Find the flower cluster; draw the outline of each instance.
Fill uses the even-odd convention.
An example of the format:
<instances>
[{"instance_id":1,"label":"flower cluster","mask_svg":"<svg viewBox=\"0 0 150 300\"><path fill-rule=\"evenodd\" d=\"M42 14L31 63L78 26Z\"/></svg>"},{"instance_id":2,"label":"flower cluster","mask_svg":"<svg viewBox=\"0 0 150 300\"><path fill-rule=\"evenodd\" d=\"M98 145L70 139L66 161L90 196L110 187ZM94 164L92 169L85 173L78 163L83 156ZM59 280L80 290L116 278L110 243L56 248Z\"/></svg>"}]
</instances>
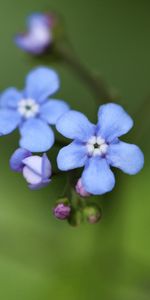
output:
<instances>
[{"instance_id":1,"label":"flower cluster","mask_svg":"<svg viewBox=\"0 0 150 300\"><path fill-rule=\"evenodd\" d=\"M108 103L100 106L98 110L98 121L96 125L90 122L86 116L82 113L71 109L69 105L63 100L53 98L54 93L58 91L60 84L59 76L55 70L42 66L32 70L27 76L25 82L25 88L21 91L12 86L0 94L0 136L5 135L10 133L18 127L20 134L19 147L13 154L10 159L10 166L13 171L21 173L27 182L30 189L34 190L39 189L48 185L53 177L53 173L51 163L46 153L55 143L54 133L50 125L54 125L57 131L66 138L74 141L59 150L57 157L57 166L60 171L70 171L75 179L75 173L73 169L82 168L78 173L77 182L73 182L73 187L69 186L69 195L74 192L78 200L75 205L65 199L58 202L53 209L53 213L56 218L63 220L67 219L71 224L78 225L83 218L92 224L97 222L101 217L101 209L95 204L79 205L81 199L95 195L102 195L112 190L115 185L115 176L111 168L118 168L127 174L133 175L139 172L142 168L144 164L144 155L138 146L124 142L120 138L130 130L133 125L133 121L126 111L119 105L115 103ZM29 17L27 22L28 28L28 33L17 35L15 39L16 44L24 50L36 55L42 54L53 43L53 30L56 24L56 17L52 14L34 14ZM34 153L43 153L41 156Z\"/></svg>"}]
</instances>

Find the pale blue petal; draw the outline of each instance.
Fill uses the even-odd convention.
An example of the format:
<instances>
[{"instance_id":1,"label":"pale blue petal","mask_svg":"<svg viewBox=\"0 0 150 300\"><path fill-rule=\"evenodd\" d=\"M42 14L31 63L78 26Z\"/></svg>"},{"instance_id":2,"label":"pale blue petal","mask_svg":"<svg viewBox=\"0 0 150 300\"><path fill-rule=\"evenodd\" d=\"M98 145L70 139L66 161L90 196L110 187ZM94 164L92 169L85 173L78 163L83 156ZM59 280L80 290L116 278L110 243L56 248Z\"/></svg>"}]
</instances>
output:
<instances>
[{"instance_id":1,"label":"pale blue petal","mask_svg":"<svg viewBox=\"0 0 150 300\"><path fill-rule=\"evenodd\" d=\"M52 173L52 168L51 163L46 154L47 153L44 153L42 159L42 179L46 179L50 177Z\"/></svg>"},{"instance_id":2,"label":"pale blue petal","mask_svg":"<svg viewBox=\"0 0 150 300\"><path fill-rule=\"evenodd\" d=\"M23 125L20 130L21 132L22 137L20 141L20 146L32 152L42 152L46 151L51 148L54 142L54 135L52 130L45 122L38 119L28 119Z\"/></svg>"},{"instance_id":3,"label":"pale blue petal","mask_svg":"<svg viewBox=\"0 0 150 300\"><path fill-rule=\"evenodd\" d=\"M29 184L28 187L32 190L39 190L39 189L47 187L51 181L51 179L46 179L41 182L42 183L36 184Z\"/></svg>"},{"instance_id":4,"label":"pale blue petal","mask_svg":"<svg viewBox=\"0 0 150 300\"><path fill-rule=\"evenodd\" d=\"M82 174L82 182L85 190L91 194L98 195L100 195L110 191L114 188L115 183L115 179L114 175L111 170L106 160L96 156L89 159Z\"/></svg>"},{"instance_id":5,"label":"pale blue petal","mask_svg":"<svg viewBox=\"0 0 150 300\"><path fill-rule=\"evenodd\" d=\"M19 124L21 120L21 118L19 114L15 111L7 109L3 109L1 110L0 111L0 135L3 135L11 133Z\"/></svg>"},{"instance_id":6,"label":"pale blue petal","mask_svg":"<svg viewBox=\"0 0 150 300\"><path fill-rule=\"evenodd\" d=\"M64 136L71 139L77 139L81 141L86 142L89 138L95 134L95 125L91 124L85 115L79 112L71 110L63 115L58 121L56 125L57 130Z\"/></svg>"},{"instance_id":7,"label":"pale blue petal","mask_svg":"<svg viewBox=\"0 0 150 300\"><path fill-rule=\"evenodd\" d=\"M69 105L65 102L61 100L59 100L49 99L51 100L47 102L41 106L40 111L41 118L43 119L50 124L55 124L62 115L69 110Z\"/></svg>"},{"instance_id":8,"label":"pale blue petal","mask_svg":"<svg viewBox=\"0 0 150 300\"><path fill-rule=\"evenodd\" d=\"M7 89L0 95L0 106L4 108L4 107L9 108L14 108L14 109L16 108L19 101L23 98L22 93L15 88L12 87Z\"/></svg>"},{"instance_id":9,"label":"pale blue petal","mask_svg":"<svg viewBox=\"0 0 150 300\"><path fill-rule=\"evenodd\" d=\"M86 146L82 145L81 143L73 142L67 146L62 148L59 152L57 159L58 168L61 170L65 171L84 166L85 163L87 159Z\"/></svg>"},{"instance_id":10,"label":"pale blue petal","mask_svg":"<svg viewBox=\"0 0 150 300\"><path fill-rule=\"evenodd\" d=\"M125 111L121 106L114 103L110 103L100 106L98 113L98 135L100 135L104 138L109 142L112 142L116 137L120 137L126 133L131 129L133 125L133 121L131 118Z\"/></svg>"},{"instance_id":11,"label":"pale blue petal","mask_svg":"<svg viewBox=\"0 0 150 300\"><path fill-rule=\"evenodd\" d=\"M33 54L38 54L42 53L45 47L45 43L44 45L35 40L34 41L34 36L32 34L32 32L28 34L23 35L25 34L20 34L15 37L14 40L17 46L24 50L25 51L29 52Z\"/></svg>"},{"instance_id":12,"label":"pale blue petal","mask_svg":"<svg viewBox=\"0 0 150 300\"><path fill-rule=\"evenodd\" d=\"M27 21L27 25L29 29L29 30L33 28L34 27L41 26L46 25L44 26L48 25L48 21L47 19L48 17L44 14L36 13L31 14L29 17L28 15Z\"/></svg>"},{"instance_id":13,"label":"pale blue petal","mask_svg":"<svg viewBox=\"0 0 150 300\"><path fill-rule=\"evenodd\" d=\"M121 141L119 143L110 145L108 149L107 159L111 165L120 169L124 172L131 175L138 173L143 167L144 163L144 156L140 148L133 144L129 144Z\"/></svg>"},{"instance_id":14,"label":"pale blue petal","mask_svg":"<svg viewBox=\"0 0 150 300\"><path fill-rule=\"evenodd\" d=\"M20 148L16 150L15 151L12 155L10 159L10 166L12 170L18 172L22 172L24 165L22 161L27 157L32 156L32 153L29 151L25 149Z\"/></svg>"},{"instance_id":15,"label":"pale blue petal","mask_svg":"<svg viewBox=\"0 0 150 300\"><path fill-rule=\"evenodd\" d=\"M23 171L23 175L26 180L29 184L29 187L32 189L38 189L43 187L47 185L50 181L49 177L50 177L52 172L51 168L51 164L46 154L44 153L42 157L38 156L32 156L28 157L23 160L24 166Z\"/></svg>"},{"instance_id":16,"label":"pale blue petal","mask_svg":"<svg viewBox=\"0 0 150 300\"><path fill-rule=\"evenodd\" d=\"M28 76L27 75L25 93L26 97L32 98L41 103L46 100L48 96L52 95L54 93L58 90L60 84L59 82L59 78L57 74L54 70L44 67L39 67L30 72Z\"/></svg>"}]
</instances>

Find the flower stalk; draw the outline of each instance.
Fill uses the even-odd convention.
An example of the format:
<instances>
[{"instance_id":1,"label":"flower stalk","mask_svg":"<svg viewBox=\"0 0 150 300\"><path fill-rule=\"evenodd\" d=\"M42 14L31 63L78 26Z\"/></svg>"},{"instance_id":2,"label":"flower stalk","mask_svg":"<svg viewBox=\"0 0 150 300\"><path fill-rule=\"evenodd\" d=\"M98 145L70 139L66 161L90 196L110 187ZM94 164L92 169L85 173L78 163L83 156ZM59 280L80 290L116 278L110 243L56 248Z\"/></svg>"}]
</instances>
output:
<instances>
[{"instance_id":1,"label":"flower stalk","mask_svg":"<svg viewBox=\"0 0 150 300\"><path fill-rule=\"evenodd\" d=\"M94 95L96 99L96 101L98 105L102 102L106 102L111 100L113 98L110 94L106 85L102 79L94 74L80 62L79 58L75 55L73 50L68 46L64 45L62 41L61 43L56 43L53 48L53 51L58 58L79 77L88 87Z\"/></svg>"}]
</instances>

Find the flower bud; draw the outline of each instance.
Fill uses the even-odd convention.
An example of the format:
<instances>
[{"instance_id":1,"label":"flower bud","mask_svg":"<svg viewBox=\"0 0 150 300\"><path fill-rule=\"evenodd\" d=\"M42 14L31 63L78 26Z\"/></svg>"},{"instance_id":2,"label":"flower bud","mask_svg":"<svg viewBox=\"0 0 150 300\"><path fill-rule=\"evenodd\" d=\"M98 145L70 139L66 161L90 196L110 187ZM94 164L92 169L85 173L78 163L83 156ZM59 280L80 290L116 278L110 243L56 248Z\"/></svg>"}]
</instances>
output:
<instances>
[{"instance_id":1,"label":"flower bud","mask_svg":"<svg viewBox=\"0 0 150 300\"><path fill-rule=\"evenodd\" d=\"M75 189L78 194L83 197L89 197L90 195L85 189L82 182L82 179L80 178L77 183Z\"/></svg>"},{"instance_id":2,"label":"flower bud","mask_svg":"<svg viewBox=\"0 0 150 300\"><path fill-rule=\"evenodd\" d=\"M34 55L41 55L45 53L52 45L54 41L55 35L55 30L59 24L59 19L57 15L51 12L49 13L34 13L27 18L27 30L25 33L17 34L15 38L15 42L17 45L19 47L26 52L30 53Z\"/></svg>"},{"instance_id":3,"label":"flower bud","mask_svg":"<svg viewBox=\"0 0 150 300\"><path fill-rule=\"evenodd\" d=\"M53 213L56 218L62 220L68 219L69 215L70 217L71 208L70 206L63 203L58 203L54 209L53 208Z\"/></svg>"},{"instance_id":4,"label":"flower bud","mask_svg":"<svg viewBox=\"0 0 150 300\"><path fill-rule=\"evenodd\" d=\"M51 180L50 179L51 173L52 175L51 164L46 154L42 154L44 155L42 157L38 156L31 156L26 158L22 161L24 165L23 170L23 175L26 180L29 184L29 187L34 190L39 189L48 185Z\"/></svg>"},{"instance_id":5,"label":"flower bud","mask_svg":"<svg viewBox=\"0 0 150 300\"><path fill-rule=\"evenodd\" d=\"M38 156L33 156L31 152L25 149L19 148L13 154L10 159L10 166L12 170L18 172L22 172L23 175L26 180L29 184L29 188L32 189L38 189L44 187L49 184L50 180L50 177L52 173L51 166L51 164L46 154L45 155L44 153L42 157Z\"/></svg>"},{"instance_id":6,"label":"flower bud","mask_svg":"<svg viewBox=\"0 0 150 300\"><path fill-rule=\"evenodd\" d=\"M95 204L91 204L93 205L88 205L88 206L84 208L83 213L85 217L88 222L88 223L92 224L96 223L100 220L102 216L102 212L100 207L99 207Z\"/></svg>"}]
</instances>

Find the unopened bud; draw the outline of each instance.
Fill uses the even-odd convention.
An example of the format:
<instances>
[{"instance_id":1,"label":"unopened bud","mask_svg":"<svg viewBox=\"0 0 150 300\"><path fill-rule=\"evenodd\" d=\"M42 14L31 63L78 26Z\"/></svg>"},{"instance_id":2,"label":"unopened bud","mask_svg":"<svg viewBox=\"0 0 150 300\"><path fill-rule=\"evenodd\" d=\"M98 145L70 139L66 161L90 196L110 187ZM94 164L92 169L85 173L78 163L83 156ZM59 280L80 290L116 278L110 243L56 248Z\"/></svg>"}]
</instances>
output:
<instances>
[{"instance_id":1,"label":"unopened bud","mask_svg":"<svg viewBox=\"0 0 150 300\"><path fill-rule=\"evenodd\" d=\"M49 13L34 13L27 18L27 23L28 27L26 32L22 34L22 33L16 35L15 40L16 45L20 48L26 52L30 53L33 55L41 55L47 52L48 49L51 48L54 42L56 33L54 32L58 31L59 27L61 26L59 18L56 14L55 14L51 12Z\"/></svg>"},{"instance_id":2,"label":"unopened bud","mask_svg":"<svg viewBox=\"0 0 150 300\"><path fill-rule=\"evenodd\" d=\"M84 208L83 212L85 217L88 222L88 223L93 224L97 223L101 218L102 217L102 213L101 208L96 205L97 204L93 204L91 205L90 205Z\"/></svg>"},{"instance_id":3,"label":"unopened bud","mask_svg":"<svg viewBox=\"0 0 150 300\"><path fill-rule=\"evenodd\" d=\"M63 203L58 203L54 209L53 208L53 213L56 218L62 220L68 219L69 215L70 217L71 208L70 206Z\"/></svg>"},{"instance_id":4,"label":"unopened bud","mask_svg":"<svg viewBox=\"0 0 150 300\"><path fill-rule=\"evenodd\" d=\"M17 172L21 172L29 185L29 188L34 190L39 189L46 186L50 183L51 179L50 178L52 174L51 164L46 154L44 153L42 157L37 155L32 155L32 153L26 149L18 148L13 154L10 159L10 166L12 170Z\"/></svg>"},{"instance_id":5,"label":"unopened bud","mask_svg":"<svg viewBox=\"0 0 150 300\"><path fill-rule=\"evenodd\" d=\"M85 189L82 182L82 179L80 178L77 183L75 188L77 193L81 196L84 197L89 197L90 195Z\"/></svg>"},{"instance_id":6,"label":"unopened bud","mask_svg":"<svg viewBox=\"0 0 150 300\"><path fill-rule=\"evenodd\" d=\"M26 180L29 184L29 188L34 190L35 189L39 189L46 186L50 183L51 179L50 179L52 172L51 168L51 164L46 154L43 154L43 156L36 156L38 155L33 156L33 155L22 160L23 165L24 163L23 171L23 175Z\"/></svg>"}]
</instances>

